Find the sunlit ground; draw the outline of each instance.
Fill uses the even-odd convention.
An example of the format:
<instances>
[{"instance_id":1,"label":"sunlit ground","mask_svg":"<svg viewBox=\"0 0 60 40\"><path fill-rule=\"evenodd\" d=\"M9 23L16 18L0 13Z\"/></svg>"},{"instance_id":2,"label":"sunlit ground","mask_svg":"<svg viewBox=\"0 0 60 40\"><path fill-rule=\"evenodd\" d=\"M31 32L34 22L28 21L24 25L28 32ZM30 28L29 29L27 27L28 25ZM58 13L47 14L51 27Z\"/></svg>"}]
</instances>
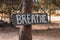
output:
<instances>
[{"instance_id":1,"label":"sunlit ground","mask_svg":"<svg viewBox=\"0 0 60 40\"><path fill-rule=\"evenodd\" d=\"M32 33L32 39L35 40L60 40L60 29L54 29L52 30L33 30ZM18 31L19 33L18 29L9 27L4 27L6 28L0 28L0 40L19 40L19 34Z\"/></svg>"}]
</instances>

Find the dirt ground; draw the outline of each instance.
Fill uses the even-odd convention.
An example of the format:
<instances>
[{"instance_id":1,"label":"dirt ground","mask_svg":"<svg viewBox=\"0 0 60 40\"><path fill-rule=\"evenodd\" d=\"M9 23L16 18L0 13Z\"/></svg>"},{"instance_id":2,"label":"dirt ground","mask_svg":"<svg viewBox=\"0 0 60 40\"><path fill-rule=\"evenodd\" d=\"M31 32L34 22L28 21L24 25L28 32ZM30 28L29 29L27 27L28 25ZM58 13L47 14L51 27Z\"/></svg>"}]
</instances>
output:
<instances>
[{"instance_id":1,"label":"dirt ground","mask_svg":"<svg viewBox=\"0 0 60 40\"><path fill-rule=\"evenodd\" d=\"M60 40L60 29L52 29L54 30L48 29L50 30L32 30L32 39L35 40ZM19 38L19 36L18 29L10 27L5 27L7 28L0 28L0 40L18 40Z\"/></svg>"}]
</instances>

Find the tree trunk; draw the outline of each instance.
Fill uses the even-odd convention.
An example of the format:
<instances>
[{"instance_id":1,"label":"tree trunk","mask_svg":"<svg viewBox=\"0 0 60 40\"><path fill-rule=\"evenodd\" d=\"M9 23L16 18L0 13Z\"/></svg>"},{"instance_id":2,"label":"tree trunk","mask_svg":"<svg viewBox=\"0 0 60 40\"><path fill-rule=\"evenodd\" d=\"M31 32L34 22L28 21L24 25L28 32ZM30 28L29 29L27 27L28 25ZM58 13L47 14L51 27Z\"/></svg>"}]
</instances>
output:
<instances>
[{"instance_id":1,"label":"tree trunk","mask_svg":"<svg viewBox=\"0 0 60 40\"><path fill-rule=\"evenodd\" d=\"M21 28L23 29L19 28L21 29L20 33L21 31L20 35L19 40L32 40L32 29L31 25L25 25ZM32 0L23 0L23 9L22 10L24 14L32 13Z\"/></svg>"}]
</instances>

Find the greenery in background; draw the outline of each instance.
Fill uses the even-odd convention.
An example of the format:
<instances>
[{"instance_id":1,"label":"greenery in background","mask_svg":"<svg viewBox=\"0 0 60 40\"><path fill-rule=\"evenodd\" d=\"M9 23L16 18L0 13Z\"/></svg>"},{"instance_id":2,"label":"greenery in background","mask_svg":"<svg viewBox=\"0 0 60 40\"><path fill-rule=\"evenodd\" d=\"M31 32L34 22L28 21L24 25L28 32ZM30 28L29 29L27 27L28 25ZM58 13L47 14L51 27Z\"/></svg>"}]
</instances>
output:
<instances>
[{"instance_id":1,"label":"greenery in background","mask_svg":"<svg viewBox=\"0 0 60 40\"><path fill-rule=\"evenodd\" d=\"M39 1L35 3L33 3L33 10L38 11L39 9Z\"/></svg>"},{"instance_id":2,"label":"greenery in background","mask_svg":"<svg viewBox=\"0 0 60 40\"><path fill-rule=\"evenodd\" d=\"M38 2L34 3L33 4L33 10L37 11L37 12L41 9L48 10L52 10L59 9L60 7L60 0L38 0ZM11 0L7 1L9 0L5 1L1 0L0 3L0 9L1 7L3 11L4 8L4 10L8 10L10 9L13 10L11 9L16 10L21 1L17 0ZM3 5L3 3L4 3L4 4Z\"/></svg>"},{"instance_id":3,"label":"greenery in background","mask_svg":"<svg viewBox=\"0 0 60 40\"><path fill-rule=\"evenodd\" d=\"M59 7L60 9L60 0L52 0L52 2L54 5Z\"/></svg>"},{"instance_id":4,"label":"greenery in background","mask_svg":"<svg viewBox=\"0 0 60 40\"><path fill-rule=\"evenodd\" d=\"M53 10L52 11L58 9L60 8L60 0L40 0L36 3L34 3L33 8L36 12L37 11L42 8L47 10L51 10L49 11Z\"/></svg>"}]
</instances>

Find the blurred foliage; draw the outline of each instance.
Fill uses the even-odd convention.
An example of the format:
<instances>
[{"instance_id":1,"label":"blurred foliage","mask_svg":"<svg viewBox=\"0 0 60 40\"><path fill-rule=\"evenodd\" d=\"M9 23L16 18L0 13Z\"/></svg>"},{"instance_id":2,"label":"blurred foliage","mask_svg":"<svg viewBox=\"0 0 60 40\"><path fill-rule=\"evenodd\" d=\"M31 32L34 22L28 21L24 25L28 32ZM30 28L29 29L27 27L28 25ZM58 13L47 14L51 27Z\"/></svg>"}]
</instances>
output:
<instances>
[{"instance_id":1,"label":"blurred foliage","mask_svg":"<svg viewBox=\"0 0 60 40\"><path fill-rule=\"evenodd\" d=\"M36 4L35 2L33 6L34 10L36 10L37 11L42 8L42 9L51 10L49 11L54 10L55 10L60 8L60 0L38 0L38 2Z\"/></svg>"},{"instance_id":2,"label":"blurred foliage","mask_svg":"<svg viewBox=\"0 0 60 40\"><path fill-rule=\"evenodd\" d=\"M35 3L33 3L33 10L38 11L39 9L39 1Z\"/></svg>"},{"instance_id":3,"label":"blurred foliage","mask_svg":"<svg viewBox=\"0 0 60 40\"><path fill-rule=\"evenodd\" d=\"M52 0L52 3L60 8L60 0Z\"/></svg>"},{"instance_id":4,"label":"blurred foliage","mask_svg":"<svg viewBox=\"0 0 60 40\"><path fill-rule=\"evenodd\" d=\"M60 0L38 0L38 2L33 3L33 10L38 11L41 9L41 10L45 9L43 10L52 10L59 9L60 7ZM2 10L10 10L8 9L13 10L11 9L16 10L21 1L22 0L5 0L7 1L3 0L0 0L0 8L2 8Z\"/></svg>"}]
</instances>

